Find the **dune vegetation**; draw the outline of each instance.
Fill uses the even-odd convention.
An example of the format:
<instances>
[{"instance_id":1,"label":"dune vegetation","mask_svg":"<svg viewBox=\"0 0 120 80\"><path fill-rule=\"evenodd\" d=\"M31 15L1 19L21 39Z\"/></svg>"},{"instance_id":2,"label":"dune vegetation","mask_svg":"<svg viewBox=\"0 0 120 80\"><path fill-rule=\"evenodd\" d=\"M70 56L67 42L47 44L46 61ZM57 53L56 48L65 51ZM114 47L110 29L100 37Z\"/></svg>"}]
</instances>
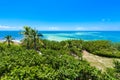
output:
<instances>
[{"instance_id":1,"label":"dune vegetation","mask_svg":"<svg viewBox=\"0 0 120 80\"><path fill-rule=\"evenodd\" d=\"M113 61L114 67L112 68L107 68L106 71L103 72L97 68L90 65L89 61L85 60L83 56L83 50L86 51L90 52L90 54L97 55L103 57L120 59L120 45L117 43L113 43L109 41L101 40L93 41L75 40L71 40L61 41L61 42L45 40L44 40L40 38L45 35L40 34L38 31L26 26L25 26L23 31L20 33L24 35L24 37L19 45L16 45L12 43L11 44L8 42L8 44L4 43L0 43L0 80L119 80L120 78L120 61ZM10 35L10 39L6 37L6 41L12 42L12 39Z\"/></svg>"}]
</instances>

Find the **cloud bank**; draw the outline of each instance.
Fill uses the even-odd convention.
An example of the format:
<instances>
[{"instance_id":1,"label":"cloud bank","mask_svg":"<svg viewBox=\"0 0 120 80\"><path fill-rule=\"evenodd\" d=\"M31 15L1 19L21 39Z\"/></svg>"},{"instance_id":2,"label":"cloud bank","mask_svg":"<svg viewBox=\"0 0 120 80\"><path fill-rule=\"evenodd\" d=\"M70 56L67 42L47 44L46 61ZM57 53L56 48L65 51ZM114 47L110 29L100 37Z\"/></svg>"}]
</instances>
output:
<instances>
[{"instance_id":1,"label":"cloud bank","mask_svg":"<svg viewBox=\"0 0 120 80\"><path fill-rule=\"evenodd\" d=\"M113 25L101 25L99 24L95 25L91 25L87 24L89 25L62 25L56 26L58 25L51 26L53 25L49 26L44 26L46 25L42 26L39 26L39 25L35 27L32 28L34 28L41 31L120 31L120 25L119 24ZM8 26L0 25L0 30L23 30L23 27L19 26L14 27L16 26Z\"/></svg>"},{"instance_id":2,"label":"cloud bank","mask_svg":"<svg viewBox=\"0 0 120 80\"><path fill-rule=\"evenodd\" d=\"M0 30L21 30L23 28L21 27L16 27L10 26L0 25Z\"/></svg>"}]
</instances>

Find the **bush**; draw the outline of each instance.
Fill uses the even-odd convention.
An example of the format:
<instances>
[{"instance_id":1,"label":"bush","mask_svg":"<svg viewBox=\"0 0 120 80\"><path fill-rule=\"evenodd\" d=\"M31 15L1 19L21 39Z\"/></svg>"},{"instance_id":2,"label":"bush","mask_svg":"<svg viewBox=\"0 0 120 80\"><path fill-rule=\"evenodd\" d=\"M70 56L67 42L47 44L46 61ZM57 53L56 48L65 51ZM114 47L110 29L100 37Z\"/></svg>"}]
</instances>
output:
<instances>
[{"instance_id":1,"label":"bush","mask_svg":"<svg viewBox=\"0 0 120 80\"><path fill-rule=\"evenodd\" d=\"M96 80L110 80L114 79L114 76L111 76L107 73L103 73L95 68L90 66L88 62L84 60L78 59L83 57L82 56L81 53L83 41L74 40L72 41L67 41L59 42L49 41L45 40L45 47L43 46L42 45L40 49L42 54L39 54L39 50L38 52L34 50L28 50L20 46L12 45L8 48L6 45L0 44L0 74L1 80L34 80L32 79L37 80L89 80L87 79ZM71 52L77 56L79 58L75 58L72 54L71 56Z\"/></svg>"},{"instance_id":2,"label":"bush","mask_svg":"<svg viewBox=\"0 0 120 80\"><path fill-rule=\"evenodd\" d=\"M96 41L85 41L83 45L83 49L84 49L93 54L101 56L107 57L120 58L120 50L119 52L115 46L114 48L114 46L110 41L98 40Z\"/></svg>"}]
</instances>

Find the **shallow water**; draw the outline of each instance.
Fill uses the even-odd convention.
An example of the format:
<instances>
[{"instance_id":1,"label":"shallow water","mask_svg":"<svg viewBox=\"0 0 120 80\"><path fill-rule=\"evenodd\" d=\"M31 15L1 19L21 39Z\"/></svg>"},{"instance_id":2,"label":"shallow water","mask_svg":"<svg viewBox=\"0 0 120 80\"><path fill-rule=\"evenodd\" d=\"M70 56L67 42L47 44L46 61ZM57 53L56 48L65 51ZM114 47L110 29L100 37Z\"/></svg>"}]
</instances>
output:
<instances>
[{"instance_id":1,"label":"shallow water","mask_svg":"<svg viewBox=\"0 0 120 80\"><path fill-rule=\"evenodd\" d=\"M75 39L90 40L109 40L113 42L120 42L120 36L119 38L120 34L120 31L38 31L43 34L44 37L41 38L51 40L59 41L71 39ZM4 40L4 36L9 35L13 36L14 39L18 41L20 41L23 37L24 36L20 34L20 31L0 31L0 40Z\"/></svg>"}]
</instances>

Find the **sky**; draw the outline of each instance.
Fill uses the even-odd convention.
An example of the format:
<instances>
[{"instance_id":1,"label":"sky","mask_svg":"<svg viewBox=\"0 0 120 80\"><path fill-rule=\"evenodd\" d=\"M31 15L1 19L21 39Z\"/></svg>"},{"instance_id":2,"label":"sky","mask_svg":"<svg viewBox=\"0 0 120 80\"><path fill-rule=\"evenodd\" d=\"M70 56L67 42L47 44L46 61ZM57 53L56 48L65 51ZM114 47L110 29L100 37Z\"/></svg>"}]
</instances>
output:
<instances>
[{"instance_id":1,"label":"sky","mask_svg":"<svg viewBox=\"0 0 120 80\"><path fill-rule=\"evenodd\" d=\"M40 30L44 30L57 31L55 30L62 31L72 31L70 30L93 31L95 30L100 31L120 31L120 0L0 0L0 30L20 30L24 27L22 26L30 26L33 28Z\"/></svg>"}]
</instances>

